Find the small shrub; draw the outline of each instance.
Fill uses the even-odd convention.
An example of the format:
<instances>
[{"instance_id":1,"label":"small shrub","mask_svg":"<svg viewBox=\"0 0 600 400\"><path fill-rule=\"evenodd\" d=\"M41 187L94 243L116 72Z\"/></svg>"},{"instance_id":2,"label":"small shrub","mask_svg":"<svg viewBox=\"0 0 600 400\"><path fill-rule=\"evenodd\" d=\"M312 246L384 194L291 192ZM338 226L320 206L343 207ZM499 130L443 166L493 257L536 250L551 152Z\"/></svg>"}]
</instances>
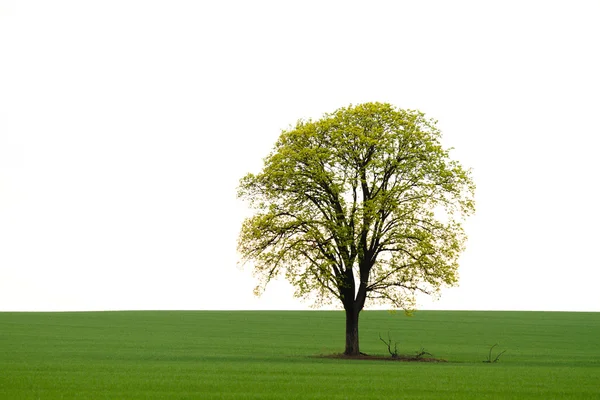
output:
<instances>
[{"instance_id":1,"label":"small shrub","mask_svg":"<svg viewBox=\"0 0 600 400\"><path fill-rule=\"evenodd\" d=\"M425 348L421 348L420 350L416 352L416 359L420 359L425 355L429 355L427 356L433 357L433 355L425 350Z\"/></svg>"},{"instance_id":2,"label":"small shrub","mask_svg":"<svg viewBox=\"0 0 600 400\"><path fill-rule=\"evenodd\" d=\"M499 345L497 344L492 345L490 348L487 360L485 360L482 362L489 363L495 363L499 361L500 356L506 352L506 350L501 351L503 352L498 353L494 359L492 359L492 352L495 347Z\"/></svg>"},{"instance_id":3,"label":"small shrub","mask_svg":"<svg viewBox=\"0 0 600 400\"><path fill-rule=\"evenodd\" d=\"M394 342L394 350L391 349L392 340L388 331L388 341L384 340L379 333L379 339L386 344L388 351L390 354L392 358L398 358L399 356L396 342Z\"/></svg>"}]
</instances>

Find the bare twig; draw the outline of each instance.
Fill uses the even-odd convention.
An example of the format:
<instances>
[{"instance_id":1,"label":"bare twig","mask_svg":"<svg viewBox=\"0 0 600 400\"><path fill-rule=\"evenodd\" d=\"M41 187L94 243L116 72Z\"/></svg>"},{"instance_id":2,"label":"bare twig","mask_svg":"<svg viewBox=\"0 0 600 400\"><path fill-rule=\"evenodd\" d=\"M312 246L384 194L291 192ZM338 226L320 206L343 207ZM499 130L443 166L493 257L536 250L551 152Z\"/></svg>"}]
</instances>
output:
<instances>
[{"instance_id":1,"label":"bare twig","mask_svg":"<svg viewBox=\"0 0 600 400\"><path fill-rule=\"evenodd\" d=\"M391 346L392 342L389 332L388 333L388 341L387 341L382 338L380 334L379 335L379 339L386 344L388 351L393 359L398 357L397 343L394 343L394 351L391 350Z\"/></svg>"},{"instance_id":2,"label":"bare twig","mask_svg":"<svg viewBox=\"0 0 600 400\"><path fill-rule=\"evenodd\" d=\"M506 352L506 350L505 350L501 352L492 360L492 352L495 347L499 345L498 344L494 344L494 345L490 347L489 353L488 355L488 359L483 361L483 362L488 363L495 363L499 361L500 356Z\"/></svg>"},{"instance_id":3,"label":"bare twig","mask_svg":"<svg viewBox=\"0 0 600 400\"><path fill-rule=\"evenodd\" d=\"M419 352L418 350L415 357L418 359L422 358L424 355L428 355L432 357L433 355L425 350L425 348L421 348Z\"/></svg>"}]
</instances>

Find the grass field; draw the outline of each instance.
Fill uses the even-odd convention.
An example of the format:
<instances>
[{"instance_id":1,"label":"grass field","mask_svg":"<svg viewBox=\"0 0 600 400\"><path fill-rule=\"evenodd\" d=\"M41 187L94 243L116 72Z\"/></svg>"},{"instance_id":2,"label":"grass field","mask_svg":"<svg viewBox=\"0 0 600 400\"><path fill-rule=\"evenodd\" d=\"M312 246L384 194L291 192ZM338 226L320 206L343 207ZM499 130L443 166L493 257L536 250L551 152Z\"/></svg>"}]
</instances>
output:
<instances>
[{"instance_id":1,"label":"grass field","mask_svg":"<svg viewBox=\"0 0 600 400\"><path fill-rule=\"evenodd\" d=\"M361 316L361 351L371 354L386 354L387 350L377 336L390 334L398 342L400 353L413 353L423 347L435 356L450 361L446 363L425 363L326 359L312 356L343 351L344 314L340 311L243 312L193 311L50 313L0 313L0 399L109 399L190 398L213 399L434 399L600 399L600 313L504 312L420 311L412 317L380 311L365 311ZM508 350L495 365L485 363L490 345L499 343L498 350Z\"/></svg>"}]
</instances>

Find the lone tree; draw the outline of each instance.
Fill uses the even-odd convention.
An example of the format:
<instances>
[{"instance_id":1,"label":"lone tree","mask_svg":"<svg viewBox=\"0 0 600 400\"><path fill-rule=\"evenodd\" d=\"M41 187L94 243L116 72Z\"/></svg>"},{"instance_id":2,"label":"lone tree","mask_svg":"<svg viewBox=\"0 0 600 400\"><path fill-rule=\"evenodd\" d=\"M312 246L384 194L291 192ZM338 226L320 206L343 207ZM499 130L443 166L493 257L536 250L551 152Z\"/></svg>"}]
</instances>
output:
<instances>
[{"instance_id":1,"label":"lone tree","mask_svg":"<svg viewBox=\"0 0 600 400\"><path fill-rule=\"evenodd\" d=\"M248 201L256 214L243 222L238 243L243 262L252 262L259 284L254 292L259 295L271 279L282 274L295 286L298 297L316 296L316 305L340 299L346 314L346 342L344 355L360 354L358 328L359 314L367 301L385 303L406 310L414 308L416 292L435 294L443 287L457 284L457 261L467 239L459 222L475 211L473 197L475 186L468 171L449 157L449 152L440 145L441 132L420 111L397 109L389 104L368 103L340 109L317 120L299 121L294 128L282 132L272 151L265 159L261 173L247 175L240 180L238 196Z\"/></svg>"}]
</instances>

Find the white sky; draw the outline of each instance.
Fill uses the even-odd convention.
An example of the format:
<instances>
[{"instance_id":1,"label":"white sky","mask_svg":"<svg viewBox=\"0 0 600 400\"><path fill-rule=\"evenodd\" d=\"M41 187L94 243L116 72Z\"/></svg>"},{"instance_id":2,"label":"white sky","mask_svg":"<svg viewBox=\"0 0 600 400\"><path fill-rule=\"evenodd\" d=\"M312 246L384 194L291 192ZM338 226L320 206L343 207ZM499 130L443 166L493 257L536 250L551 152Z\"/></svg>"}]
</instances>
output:
<instances>
[{"instance_id":1,"label":"white sky","mask_svg":"<svg viewBox=\"0 0 600 400\"><path fill-rule=\"evenodd\" d=\"M474 170L479 212L468 222L469 246L461 260L460 287L446 290L438 302L420 299L422 309L600 310L598 246L600 215L597 198L600 92L600 2L596 1L217 1L12 1L0 0L0 310L207 309L296 309L308 306L292 298L292 290L284 283L272 285L261 299L253 298L251 271L238 269L235 247L240 224L247 210L235 197L237 182L246 172L257 171L282 129L304 117L317 117L351 103L378 101L420 110L437 119L455 158Z\"/></svg>"}]
</instances>

